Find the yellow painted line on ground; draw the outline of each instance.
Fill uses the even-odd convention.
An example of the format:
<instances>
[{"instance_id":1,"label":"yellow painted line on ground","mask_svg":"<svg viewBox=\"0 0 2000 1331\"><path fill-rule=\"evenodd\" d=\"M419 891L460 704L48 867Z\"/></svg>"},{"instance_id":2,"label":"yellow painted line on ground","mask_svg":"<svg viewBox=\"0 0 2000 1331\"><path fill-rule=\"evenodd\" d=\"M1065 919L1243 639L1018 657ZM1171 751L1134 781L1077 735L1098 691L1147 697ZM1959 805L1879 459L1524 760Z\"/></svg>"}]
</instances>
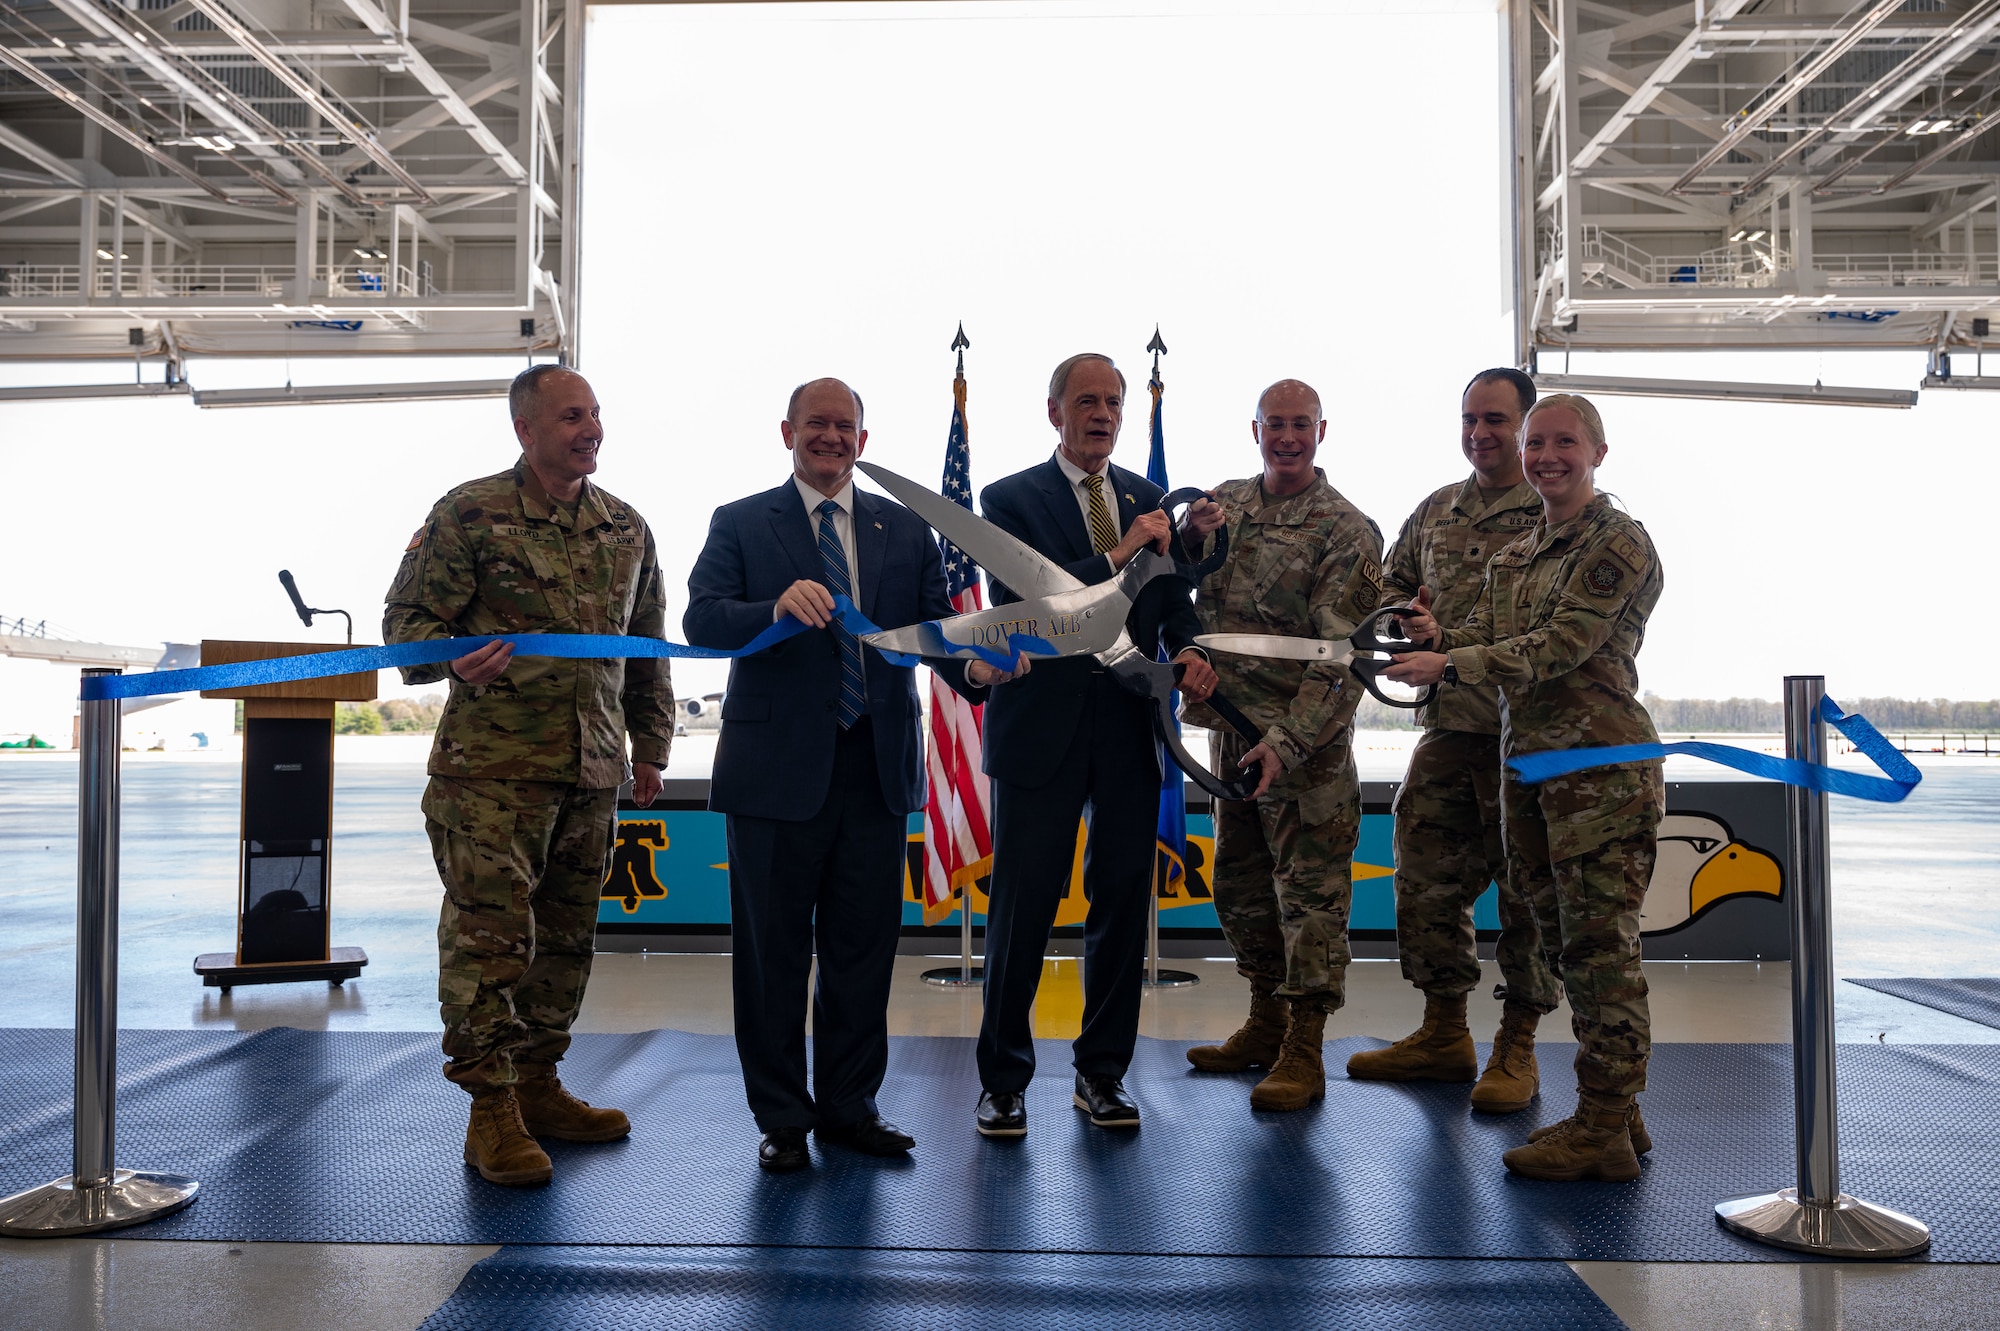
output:
<instances>
[{"instance_id":1,"label":"yellow painted line on ground","mask_svg":"<svg viewBox=\"0 0 2000 1331\"><path fill-rule=\"evenodd\" d=\"M1034 1006L1031 1013L1033 1034L1036 1038L1073 1040L1080 1034L1083 1003L1080 960L1073 958L1045 959Z\"/></svg>"}]
</instances>

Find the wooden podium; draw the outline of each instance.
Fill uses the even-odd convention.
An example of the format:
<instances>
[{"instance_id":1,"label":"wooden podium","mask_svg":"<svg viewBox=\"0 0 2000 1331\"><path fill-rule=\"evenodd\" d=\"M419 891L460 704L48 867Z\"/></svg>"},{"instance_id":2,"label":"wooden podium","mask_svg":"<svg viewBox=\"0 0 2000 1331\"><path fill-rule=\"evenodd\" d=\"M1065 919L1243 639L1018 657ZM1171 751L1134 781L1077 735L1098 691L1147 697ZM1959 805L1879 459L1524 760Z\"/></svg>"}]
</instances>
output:
<instances>
[{"instance_id":1,"label":"wooden podium","mask_svg":"<svg viewBox=\"0 0 2000 1331\"><path fill-rule=\"evenodd\" d=\"M237 937L235 951L198 955L193 966L206 985L227 992L235 985L324 980L335 986L358 976L369 960L362 948L330 947L330 877L335 703L342 701L370 701L378 697L375 671L324 678L201 692L204 698L244 699ZM345 649L345 645L203 640L200 659L205 667Z\"/></svg>"}]
</instances>

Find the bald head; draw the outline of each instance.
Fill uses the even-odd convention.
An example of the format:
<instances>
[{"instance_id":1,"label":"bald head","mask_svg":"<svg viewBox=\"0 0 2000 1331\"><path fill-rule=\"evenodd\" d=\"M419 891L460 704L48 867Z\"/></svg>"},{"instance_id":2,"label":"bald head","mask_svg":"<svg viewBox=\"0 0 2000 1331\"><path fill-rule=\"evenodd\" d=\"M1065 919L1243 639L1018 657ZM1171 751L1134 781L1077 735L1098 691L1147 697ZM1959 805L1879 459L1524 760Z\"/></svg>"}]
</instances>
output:
<instances>
[{"instance_id":1,"label":"bald head","mask_svg":"<svg viewBox=\"0 0 2000 1331\"><path fill-rule=\"evenodd\" d=\"M1267 414L1267 406L1274 406L1277 411L1289 413L1308 403L1310 412L1317 420L1322 414L1321 400L1315 389L1302 381L1288 378L1279 380L1265 389L1257 401L1256 414L1260 420ZM1280 401L1273 403L1274 396Z\"/></svg>"},{"instance_id":2,"label":"bald head","mask_svg":"<svg viewBox=\"0 0 2000 1331\"><path fill-rule=\"evenodd\" d=\"M1326 429L1318 393L1308 385L1296 379L1284 379L1270 385L1259 397L1253 431L1264 465L1262 480L1265 492L1276 497L1301 493L1316 481L1315 456Z\"/></svg>"}]
</instances>

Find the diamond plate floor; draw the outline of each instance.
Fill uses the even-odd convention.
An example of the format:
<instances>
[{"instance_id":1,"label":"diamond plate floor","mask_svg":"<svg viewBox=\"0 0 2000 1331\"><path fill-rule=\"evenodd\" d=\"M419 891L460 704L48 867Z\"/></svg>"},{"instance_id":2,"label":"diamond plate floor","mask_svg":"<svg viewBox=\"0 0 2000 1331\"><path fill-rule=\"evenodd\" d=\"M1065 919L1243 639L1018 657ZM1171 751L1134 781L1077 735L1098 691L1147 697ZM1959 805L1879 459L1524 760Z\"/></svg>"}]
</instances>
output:
<instances>
[{"instance_id":1,"label":"diamond plate floor","mask_svg":"<svg viewBox=\"0 0 2000 1331\"><path fill-rule=\"evenodd\" d=\"M1537 1108L1503 1121L1467 1115L1463 1088L1332 1081L1323 1104L1291 1116L1252 1115L1245 1102L1248 1079L1191 1074L1176 1043L1143 1039L1129 1082L1148 1116L1137 1134L1091 1130L1069 1106L1064 1046L1050 1045L1029 1099L1031 1135L1019 1143L984 1142L970 1130L976 1083L968 1039L897 1038L882 1106L920 1140L913 1159L889 1163L831 1150L800 1176L761 1175L731 1040L676 1032L579 1037L565 1073L587 1098L628 1108L639 1128L631 1140L600 1147L552 1144L558 1178L550 1189L506 1190L481 1183L458 1159L466 1102L439 1077L433 1036L277 1029L251 1034L128 1031L121 1039L120 1165L192 1173L205 1187L195 1206L129 1237L330 1242L748 1245L1080 1253L1793 1262L1797 1257L1732 1238L1712 1222L1714 1201L1791 1181L1790 1049L1777 1045L1660 1045L1645 1108L1658 1147L1633 1185L1533 1183L1506 1175L1498 1153L1571 1105L1567 1045L1543 1046L1547 1092ZM2000 1200L1966 1180L1986 1177L2000 1109L2000 1046L1842 1047L1843 1181L1847 1191L1918 1216L1934 1226L1933 1261L2000 1260ZM55 1030L0 1030L0 1059L18 1074L0 1083L0 1193L28 1187L67 1171L70 1038ZM1351 1038L1328 1046L1329 1066L1379 1042Z\"/></svg>"},{"instance_id":2,"label":"diamond plate floor","mask_svg":"<svg viewBox=\"0 0 2000 1331\"><path fill-rule=\"evenodd\" d=\"M1850 977L1847 982L2000 1030L2000 979L1988 978L1957 979Z\"/></svg>"},{"instance_id":3,"label":"diamond plate floor","mask_svg":"<svg viewBox=\"0 0 2000 1331\"><path fill-rule=\"evenodd\" d=\"M476 1265L421 1331L487 1331L503 1325L516 1331L604 1331L630 1327L700 1326L709 1331L755 1331L810 1324L903 1331L1094 1331L1107 1326L1171 1326L1180 1331L1235 1331L1243 1326L1310 1327L1332 1331L1464 1331L1622 1331L1625 1325L1567 1266L1551 1262L1277 1259L754 1249L543 1248L508 1248Z\"/></svg>"}]
</instances>

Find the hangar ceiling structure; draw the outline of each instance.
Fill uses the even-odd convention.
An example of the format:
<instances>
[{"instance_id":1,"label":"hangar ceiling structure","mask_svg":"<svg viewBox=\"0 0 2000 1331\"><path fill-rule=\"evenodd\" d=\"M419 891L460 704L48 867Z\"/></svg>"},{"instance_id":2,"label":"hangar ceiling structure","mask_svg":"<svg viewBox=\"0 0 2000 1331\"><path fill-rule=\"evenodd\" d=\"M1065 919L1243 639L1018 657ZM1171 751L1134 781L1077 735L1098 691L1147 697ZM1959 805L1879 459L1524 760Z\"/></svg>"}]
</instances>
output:
<instances>
[{"instance_id":1,"label":"hangar ceiling structure","mask_svg":"<svg viewBox=\"0 0 2000 1331\"><path fill-rule=\"evenodd\" d=\"M575 360L583 0L0 0L0 359L165 358L169 370L186 355L549 354Z\"/></svg>"},{"instance_id":2,"label":"hangar ceiling structure","mask_svg":"<svg viewBox=\"0 0 2000 1331\"><path fill-rule=\"evenodd\" d=\"M1942 386L1956 352L1963 382L2000 306L2000 235L1995 226L2000 173L2000 29L2000 0L1510 0L1506 14L1513 155L1513 295L1519 363L1548 371L1552 353L1575 350L1917 349L1929 353L1929 385Z\"/></svg>"}]
</instances>

